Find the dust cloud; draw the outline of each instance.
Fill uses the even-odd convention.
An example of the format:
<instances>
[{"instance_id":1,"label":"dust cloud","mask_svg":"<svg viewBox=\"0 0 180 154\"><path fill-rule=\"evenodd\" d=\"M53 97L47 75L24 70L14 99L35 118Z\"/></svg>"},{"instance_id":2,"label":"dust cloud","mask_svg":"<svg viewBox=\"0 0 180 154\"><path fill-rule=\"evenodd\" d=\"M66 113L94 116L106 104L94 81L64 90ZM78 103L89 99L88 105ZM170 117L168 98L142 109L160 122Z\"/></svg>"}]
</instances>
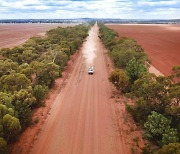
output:
<instances>
[{"instance_id":1,"label":"dust cloud","mask_svg":"<svg viewBox=\"0 0 180 154\"><path fill-rule=\"evenodd\" d=\"M94 60L96 57L96 41L98 37L98 27L96 23L90 30L89 32L89 36L87 37L86 41L83 46L83 55L85 59L86 65L89 66L93 66L94 62Z\"/></svg>"}]
</instances>

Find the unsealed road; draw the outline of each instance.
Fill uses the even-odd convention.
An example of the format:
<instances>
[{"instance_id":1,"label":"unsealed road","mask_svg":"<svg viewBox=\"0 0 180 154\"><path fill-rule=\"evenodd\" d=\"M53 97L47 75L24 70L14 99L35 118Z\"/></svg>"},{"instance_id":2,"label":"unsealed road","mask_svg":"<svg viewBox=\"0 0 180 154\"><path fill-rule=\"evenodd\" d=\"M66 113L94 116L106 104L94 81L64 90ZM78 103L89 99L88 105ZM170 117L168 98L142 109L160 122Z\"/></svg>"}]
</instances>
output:
<instances>
[{"instance_id":1,"label":"unsealed road","mask_svg":"<svg viewBox=\"0 0 180 154\"><path fill-rule=\"evenodd\" d=\"M122 141L118 134L117 129L114 122L114 111L111 103L112 103L110 98L112 94L111 86L108 80L108 75L107 66L105 58L105 50L98 36L98 27L95 25L92 29L96 35L94 38L96 49L96 57L94 61L94 67L95 71L94 75L88 75L87 66L85 60L83 56L83 51L79 51L81 52L75 64L72 72L70 76L66 81L66 85L59 94L56 99L45 123L35 142L31 153L36 154L121 154L125 154Z\"/></svg>"}]
</instances>

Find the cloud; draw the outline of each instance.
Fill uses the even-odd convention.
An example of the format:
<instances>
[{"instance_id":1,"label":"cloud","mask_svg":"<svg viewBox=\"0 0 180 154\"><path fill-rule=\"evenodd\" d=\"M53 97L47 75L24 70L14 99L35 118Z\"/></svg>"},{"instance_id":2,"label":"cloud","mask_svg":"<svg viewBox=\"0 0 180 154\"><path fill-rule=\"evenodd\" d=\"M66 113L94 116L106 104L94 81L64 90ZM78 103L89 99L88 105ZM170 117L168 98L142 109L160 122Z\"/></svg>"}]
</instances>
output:
<instances>
[{"instance_id":1,"label":"cloud","mask_svg":"<svg viewBox=\"0 0 180 154\"><path fill-rule=\"evenodd\" d=\"M129 18L133 19L135 18L142 19L147 18L145 19L155 18L153 19L159 18L163 18L163 19L171 17L172 18L180 18L180 4L179 0L0 0L0 18L4 19L7 18L95 18Z\"/></svg>"},{"instance_id":2,"label":"cloud","mask_svg":"<svg viewBox=\"0 0 180 154\"><path fill-rule=\"evenodd\" d=\"M148 1L150 0L144 1L142 0L138 2L138 5L145 6L143 5L154 6L173 6L179 4L180 4L179 0L168 0L164 1L166 0L154 1Z\"/></svg>"}]
</instances>

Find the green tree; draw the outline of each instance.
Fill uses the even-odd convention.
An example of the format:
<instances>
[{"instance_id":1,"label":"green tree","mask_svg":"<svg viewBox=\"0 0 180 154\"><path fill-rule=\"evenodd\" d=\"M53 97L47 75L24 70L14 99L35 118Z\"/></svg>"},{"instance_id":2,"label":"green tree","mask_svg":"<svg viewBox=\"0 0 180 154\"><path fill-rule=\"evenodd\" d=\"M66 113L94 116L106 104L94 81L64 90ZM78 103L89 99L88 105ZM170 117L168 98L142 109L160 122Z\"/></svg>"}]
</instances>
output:
<instances>
[{"instance_id":1,"label":"green tree","mask_svg":"<svg viewBox=\"0 0 180 154\"><path fill-rule=\"evenodd\" d=\"M111 57L114 63L117 68L125 68L128 63L135 55L134 49L133 51L132 49L126 50L119 49L117 48L118 49L115 48L110 54Z\"/></svg>"},{"instance_id":2,"label":"green tree","mask_svg":"<svg viewBox=\"0 0 180 154\"><path fill-rule=\"evenodd\" d=\"M163 145L171 143L175 143L179 141L178 134L177 130L173 128L168 128L170 129L166 129L165 132L162 137L162 143Z\"/></svg>"},{"instance_id":3,"label":"green tree","mask_svg":"<svg viewBox=\"0 0 180 154\"><path fill-rule=\"evenodd\" d=\"M5 133L4 132L6 140L9 141L13 139L14 137L18 137L17 136L21 130L21 128L20 123L18 119L8 114L6 114L3 118L2 122L3 126L4 129L3 129Z\"/></svg>"},{"instance_id":4,"label":"green tree","mask_svg":"<svg viewBox=\"0 0 180 154\"><path fill-rule=\"evenodd\" d=\"M174 85L172 85L169 90L169 96L170 98L172 103L171 104L171 105L178 106L180 103L180 85L176 84Z\"/></svg>"},{"instance_id":5,"label":"green tree","mask_svg":"<svg viewBox=\"0 0 180 154\"><path fill-rule=\"evenodd\" d=\"M11 59L11 60L20 64L22 63L22 54L24 50L24 48L22 47L15 47L11 49L7 48L3 49L1 49L1 53L3 56L4 57Z\"/></svg>"},{"instance_id":6,"label":"green tree","mask_svg":"<svg viewBox=\"0 0 180 154\"><path fill-rule=\"evenodd\" d=\"M33 95L36 99L37 103L36 102L37 105L40 104L40 106L43 100L44 100L46 96L48 91L48 87L46 86L39 85L35 85L35 87L33 89Z\"/></svg>"},{"instance_id":7,"label":"green tree","mask_svg":"<svg viewBox=\"0 0 180 154\"><path fill-rule=\"evenodd\" d=\"M171 103L170 100L169 95L169 91L170 83L168 78L164 77L155 77L155 75L149 74L148 73L143 75L138 79L136 80L132 86L132 93L136 96L144 99L148 104L151 108L151 109L159 112L162 113L165 111L166 106L167 106Z\"/></svg>"},{"instance_id":8,"label":"green tree","mask_svg":"<svg viewBox=\"0 0 180 154\"><path fill-rule=\"evenodd\" d=\"M45 85L49 87L51 87L54 83L56 78L61 75L60 72L61 74L59 67L59 66L52 62L50 63L34 62L32 64L31 62L31 67L35 70L36 76L36 83L38 84Z\"/></svg>"},{"instance_id":9,"label":"green tree","mask_svg":"<svg viewBox=\"0 0 180 154\"><path fill-rule=\"evenodd\" d=\"M0 104L6 105L8 108L12 108L13 107L12 104L12 95L10 94L5 93L1 92L0 93Z\"/></svg>"},{"instance_id":10,"label":"green tree","mask_svg":"<svg viewBox=\"0 0 180 154\"><path fill-rule=\"evenodd\" d=\"M165 130L170 128L170 125L171 121L169 120L161 114L158 113L154 111L152 111L152 114L148 116L148 120L147 121L144 125L144 126L146 129L152 136L157 137L157 139L161 139L163 133L164 135L165 131Z\"/></svg>"},{"instance_id":11,"label":"green tree","mask_svg":"<svg viewBox=\"0 0 180 154\"><path fill-rule=\"evenodd\" d=\"M147 68L142 64L138 62L134 57L133 59L129 61L127 65L125 70L127 75L132 83L139 78L145 73L147 72Z\"/></svg>"},{"instance_id":12,"label":"green tree","mask_svg":"<svg viewBox=\"0 0 180 154\"><path fill-rule=\"evenodd\" d=\"M66 65L68 61L68 57L64 52L60 51L58 52L57 53L54 59L54 63L57 65L59 65L61 70L63 70L63 69Z\"/></svg>"},{"instance_id":13,"label":"green tree","mask_svg":"<svg viewBox=\"0 0 180 154\"><path fill-rule=\"evenodd\" d=\"M17 72L23 74L27 75L25 76L28 77L30 80L31 78L31 76L33 72L33 69L28 65L30 64L25 63L21 64L17 69Z\"/></svg>"},{"instance_id":14,"label":"green tree","mask_svg":"<svg viewBox=\"0 0 180 154\"><path fill-rule=\"evenodd\" d=\"M14 62L13 61L9 59L4 59L6 60L0 60L0 77L4 75L7 75L11 73L16 71L18 66L18 63Z\"/></svg>"},{"instance_id":15,"label":"green tree","mask_svg":"<svg viewBox=\"0 0 180 154\"><path fill-rule=\"evenodd\" d=\"M20 89L24 89L31 85L31 81L23 74L17 73L13 73L11 74L2 76L0 79L0 90L4 91L5 92L9 92L14 93L12 92L19 91Z\"/></svg>"},{"instance_id":16,"label":"green tree","mask_svg":"<svg viewBox=\"0 0 180 154\"><path fill-rule=\"evenodd\" d=\"M39 57L38 54L33 51L34 50L26 49L28 50L24 50L22 54L22 62L25 63L30 63L34 60L35 60Z\"/></svg>"},{"instance_id":17,"label":"green tree","mask_svg":"<svg viewBox=\"0 0 180 154\"><path fill-rule=\"evenodd\" d=\"M18 117L19 119L22 127L25 128L31 121L32 114L31 113L31 107L35 105L36 101L36 99L33 95L32 89L31 87L27 89L22 89L19 91L14 93L13 98L13 104L15 108L16 113L17 111Z\"/></svg>"},{"instance_id":18,"label":"green tree","mask_svg":"<svg viewBox=\"0 0 180 154\"><path fill-rule=\"evenodd\" d=\"M172 121L168 119L161 114L158 113L154 111L152 111L152 114L148 116L148 120L147 121L144 125L144 126L151 136L156 140L158 140L162 142L162 144L166 144L176 142L178 142L177 130L170 127L171 122Z\"/></svg>"},{"instance_id":19,"label":"green tree","mask_svg":"<svg viewBox=\"0 0 180 154\"><path fill-rule=\"evenodd\" d=\"M2 119L4 115L6 115L8 112L8 108L4 105L0 104L0 119Z\"/></svg>"},{"instance_id":20,"label":"green tree","mask_svg":"<svg viewBox=\"0 0 180 154\"><path fill-rule=\"evenodd\" d=\"M14 116L14 110L11 108L7 108L6 105L0 104L0 122L1 124L1 119L5 116L3 115L10 114L12 116Z\"/></svg>"}]
</instances>

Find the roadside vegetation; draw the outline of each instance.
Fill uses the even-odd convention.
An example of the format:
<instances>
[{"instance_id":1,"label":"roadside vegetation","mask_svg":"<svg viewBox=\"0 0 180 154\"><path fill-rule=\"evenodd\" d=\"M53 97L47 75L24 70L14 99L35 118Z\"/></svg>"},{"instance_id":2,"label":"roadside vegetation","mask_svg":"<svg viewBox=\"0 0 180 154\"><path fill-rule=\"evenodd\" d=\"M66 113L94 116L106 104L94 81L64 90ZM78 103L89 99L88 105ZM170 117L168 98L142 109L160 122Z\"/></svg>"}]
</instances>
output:
<instances>
[{"instance_id":1,"label":"roadside vegetation","mask_svg":"<svg viewBox=\"0 0 180 154\"><path fill-rule=\"evenodd\" d=\"M148 69L150 61L141 46L134 40L126 37L118 38L118 35L112 30L108 28L103 24L99 24L100 30L100 37L104 44L108 50L108 53L114 63L114 66L117 68L110 74L109 80L113 83L116 88L127 96L132 98L134 101L133 105L126 104L126 108L131 114L136 122L140 124L144 130L144 137L148 139L157 146L160 148L153 150L147 146L143 149L143 153L151 153L155 152L159 154L166 154L171 153L176 154L180 153L180 91L180 66L173 66L173 73L169 76L166 77L162 76L156 76L148 72Z\"/></svg>"},{"instance_id":2,"label":"roadside vegetation","mask_svg":"<svg viewBox=\"0 0 180 154\"><path fill-rule=\"evenodd\" d=\"M62 72L66 65L71 55L75 53L88 35L87 33L89 28L88 26L78 25L79 26L63 28L59 27L55 29L48 31L45 38L35 37L29 39L26 43L21 46L15 47L11 49L9 48L4 48L0 50L0 57L2 57L0 61L0 153L8 153L7 145L13 142L17 139L19 134L28 126L32 123L32 111L33 109L43 105L49 88L53 86L55 82L55 79L62 76Z\"/></svg>"}]
</instances>

